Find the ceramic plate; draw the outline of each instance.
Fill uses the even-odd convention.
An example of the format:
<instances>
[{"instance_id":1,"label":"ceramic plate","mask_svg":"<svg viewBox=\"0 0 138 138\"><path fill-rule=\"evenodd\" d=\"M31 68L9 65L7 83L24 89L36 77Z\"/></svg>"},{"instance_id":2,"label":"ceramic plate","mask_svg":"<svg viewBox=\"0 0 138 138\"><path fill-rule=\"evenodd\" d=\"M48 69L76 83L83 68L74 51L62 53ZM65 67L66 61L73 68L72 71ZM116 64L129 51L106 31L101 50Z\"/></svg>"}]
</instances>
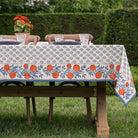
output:
<instances>
[{"instance_id":1,"label":"ceramic plate","mask_svg":"<svg viewBox=\"0 0 138 138\"><path fill-rule=\"evenodd\" d=\"M0 45L17 45L22 43L18 41L0 41Z\"/></svg>"}]
</instances>

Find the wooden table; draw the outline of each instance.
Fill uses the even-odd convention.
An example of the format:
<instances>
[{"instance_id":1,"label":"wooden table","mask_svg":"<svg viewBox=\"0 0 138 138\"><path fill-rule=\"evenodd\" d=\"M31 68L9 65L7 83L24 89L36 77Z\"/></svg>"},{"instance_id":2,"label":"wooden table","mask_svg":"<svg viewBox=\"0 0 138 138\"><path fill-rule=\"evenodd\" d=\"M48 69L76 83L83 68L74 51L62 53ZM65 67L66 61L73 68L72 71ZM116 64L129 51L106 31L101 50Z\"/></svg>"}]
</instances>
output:
<instances>
[{"instance_id":1,"label":"wooden table","mask_svg":"<svg viewBox=\"0 0 138 138\"><path fill-rule=\"evenodd\" d=\"M106 93L105 82L97 82L97 87L91 86L87 87L87 86L76 87L72 86L34 86L1 86L0 89L0 97L96 97L97 101L96 108L96 113L95 118L97 133L98 136L109 136L109 128L107 120L106 103ZM30 110L29 108L28 110ZM87 110L89 110L88 108Z\"/></svg>"}]
</instances>

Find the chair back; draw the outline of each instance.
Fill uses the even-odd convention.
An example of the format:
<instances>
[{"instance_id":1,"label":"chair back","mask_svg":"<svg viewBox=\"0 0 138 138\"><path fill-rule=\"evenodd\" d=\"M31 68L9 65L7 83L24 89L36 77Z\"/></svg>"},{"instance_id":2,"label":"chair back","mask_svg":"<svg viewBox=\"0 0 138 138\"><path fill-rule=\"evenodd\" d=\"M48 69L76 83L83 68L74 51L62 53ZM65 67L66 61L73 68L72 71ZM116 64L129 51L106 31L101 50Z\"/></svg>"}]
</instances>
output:
<instances>
[{"instance_id":1,"label":"chair back","mask_svg":"<svg viewBox=\"0 0 138 138\"><path fill-rule=\"evenodd\" d=\"M55 35L63 35L64 39L63 37L64 40L69 39L77 41L81 41L80 40L79 34L49 34L45 36L45 40L49 42L47 43L51 44L52 41L55 41ZM89 33L89 38L88 45L89 43L93 38L94 37L90 34Z\"/></svg>"}]
</instances>

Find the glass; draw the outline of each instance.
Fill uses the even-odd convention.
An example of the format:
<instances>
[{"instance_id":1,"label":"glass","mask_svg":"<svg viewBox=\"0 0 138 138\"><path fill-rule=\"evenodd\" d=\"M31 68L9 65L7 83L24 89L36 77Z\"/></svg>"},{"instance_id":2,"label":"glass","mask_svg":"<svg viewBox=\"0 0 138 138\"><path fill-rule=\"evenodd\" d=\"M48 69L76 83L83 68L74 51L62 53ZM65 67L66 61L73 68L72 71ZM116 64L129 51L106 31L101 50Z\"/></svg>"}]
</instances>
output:
<instances>
[{"instance_id":1,"label":"glass","mask_svg":"<svg viewBox=\"0 0 138 138\"><path fill-rule=\"evenodd\" d=\"M25 44L26 36L26 34L18 33L20 34L16 33L15 36L16 34L17 41L21 42L21 43Z\"/></svg>"},{"instance_id":2,"label":"glass","mask_svg":"<svg viewBox=\"0 0 138 138\"><path fill-rule=\"evenodd\" d=\"M63 35L55 35L55 41L58 42L62 41L63 39Z\"/></svg>"},{"instance_id":3,"label":"glass","mask_svg":"<svg viewBox=\"0 0 138 138\"><path fill-rule=\"evenodd\" d=\"M81 44L87 44L88 46L89 38L89 34L79 34Z\"/></svg>"}]
</instances>

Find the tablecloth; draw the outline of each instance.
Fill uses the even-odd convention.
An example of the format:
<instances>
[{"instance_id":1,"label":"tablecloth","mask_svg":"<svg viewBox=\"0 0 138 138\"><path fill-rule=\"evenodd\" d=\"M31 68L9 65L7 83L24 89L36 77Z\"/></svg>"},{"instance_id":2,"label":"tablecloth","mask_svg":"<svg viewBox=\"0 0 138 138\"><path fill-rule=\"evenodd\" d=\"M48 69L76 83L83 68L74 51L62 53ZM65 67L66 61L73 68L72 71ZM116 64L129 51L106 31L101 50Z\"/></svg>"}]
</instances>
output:
<instances>
[{"instance_id":1,"label":"tablecloth","mask_svg":"<svg viewBox=\"0 0 138 138\"><path fill-rule=\"evenodd\" d=\"M42 43L41 45L0 45L0 81L90 81L88 82L94 81L98 82L101 81L105 81L112 82L112 84L116 93L126 106L136 95L136 91L134 86L134 82L132 77L128 62L125 49L123 45L50 45Z\"/></svg>"}]
</instances>

